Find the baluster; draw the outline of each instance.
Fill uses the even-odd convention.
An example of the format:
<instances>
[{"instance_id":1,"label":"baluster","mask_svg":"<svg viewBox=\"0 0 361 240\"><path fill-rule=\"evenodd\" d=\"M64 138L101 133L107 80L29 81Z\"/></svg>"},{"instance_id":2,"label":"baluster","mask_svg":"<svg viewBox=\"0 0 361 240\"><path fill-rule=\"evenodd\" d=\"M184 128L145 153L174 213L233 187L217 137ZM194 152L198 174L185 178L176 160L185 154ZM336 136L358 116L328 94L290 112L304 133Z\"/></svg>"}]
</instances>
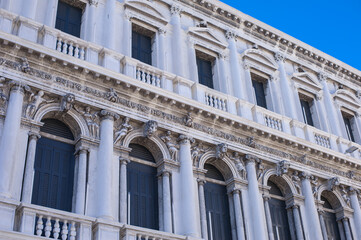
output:
<instances>
[{"instance_id":1,"label":"baluster","mask_svg":"<svg viewBox=\"0 0 361 240\"><path fill-rule=\"evenodd\" d=\"M263 117L265 118L265 122L266 126L270 127L269 126L269 120L268 116Z\"/></svg>"},{"instance_id":2,"label":"baluster","mask_svg":"<svg viewBox=\"0 0 361 240\"><path fill-rule=\"evenodd\" d=\"M54 239L58 239L59 235L60 229L59 219L56 219L55 222L53 230L53 233Z\"/></svg>"},{"instance_id":3,"label":"baluster","mask_svg":"<svg viewBox=\"0 0 361 240\"><path fill-rule=\"evenodd\" d=\"M152 76L151 81L153 86L156 86L156 79L155 74L152 74L151 78Z\"/></svg>"},{"instance_id":4,"label":"baluster","mask_svg":"<svg viewBox=\"0 0 361 240\"><path fill-rule=\"evenodd\" d=\"M146 76L145 71L142 70L142 75L141 80L142 82L146 82Z\"/></svg>"},{"instance_id":5,"label":"baluster","mask_svg":"<svg viewBox=\"0 0 361 240\"><path fill-rule=\"evenodd\" d=\"M214 107L218 109L219 107L218 101L218 97L215 96L213 100L214 102Z\"/></svg>"},{"instance_id":6,"label":"baluster","mask_svg":"<svg viewBox=\"0 0 361 240\"><path fill-rule=\"evenodd\" d=\"M73 42L70 42L68 51L68 55L73 56L74 54L73 49L74 51Z\"/></svg>"},{"instance_id":7,"label":"baluster","mask_svg":"<svg viewBox=\"0 0 361 240\"><path fill-rule=\"evenodd\" d=\"M83 60L85 59L85 51L84 47L81 47L80 52L80 59Z\"/></svg>"},{"instance_id":8,"label":"baluster","mask_svg":"<svg viewBox=\"0 0 361 240\"><path fill-rule=\"evenodd\" d=\"M60 52L61 52L62 44L62 39L59 37L57 41L57 45L56 50Z\"/></svg>"},{"instance_id":9,"label":"baluster","mask_svg":"<svg viewBox=\"0 0 361 240\"><path fill-rule=\"evenodd\" d=\"M36 231L37 236L41 236L44 226L43 225L43 221L42 219L43 217L44 216L40 215L37 222Z\"/></svg>"},{"instance_id":10,"label":"baluster","mask_svg":"<svg viewBox=\"0 0 361 240\"><path fill-rule=\"evenodd\" d=\"M222 110L227 111L226 102L226 100L223 100L222 103Z\"/></svg>"},{"instance_id":11,"label":"baluster","mask_svg":"<svg viewBox=\"0 0 361 240\"><path fill-rule=\"evenodd\" d=\"M51 226L51 218L49 215L47 218L45 229L45 237L46 237L48 238L51 234L52 227Z\"/></svg>"},{"instance_id":12,"label":"baluster","mask_svg":"<svg viewBox=\"0 0 361 240\"><path fill-rule=\"evenodd\" d=\"M156 86L159 87L160 87L160 80L161 76L159 75L157 75L156 80Z\"/></svg>"},{"instance_id":13,"label":"baluster","mask_svg":"<svg viewBox=\"0 0 361 240\"><path fill-rule=\"evenodd\" d=\"M151 76L149 71L147 71L146 82L146 83L151 84Z\"/></svg>"},{"instance_id":14,"label":"baluster","mask_svg":"<svg viewBox=\"0 0 361 240\"><path fill-rule=\"evenodd\" d=\"M64 40L62 48L62 53L67 54L68 50L68 47L67 40Z\"/></svg>"},{"instance_id":15,"label":"baluster","mask_svg":"<svg viewBox=\"0 0 361 240\"><path fill-rule=\"evenodd\" d=\"M75 46L74 57L79 58L79 46L77 43Z\"/></svg>"},{"instance_id":16,"label":"baluster","mask_svg":"<svg viewBox=\"0 0 361 240\"><path fill-rule=\"evenodd\" d=\"M69 240L75 240L76 233L75 222L73 221L71 222L70 235L69 233L70 237Z\"/></svg>"},{"instance_id":17,"label":"baluster","mask_svg":"<svg viewBox=\"0 0 361 240\"><path fill-rule=\"evenodd\" d=\"M210 105L209 102L209 98L207 93L205 93L205 97L206 105Z\"/></svg>"},{"instance_id":18,"label":"baluster","mask_svg":"<svg viewBox=\"0 0 361 240\"><path fill-rule=\"evenodd\" d=\"M210 94L209 96L210 98L210 106L213 107L214 107L214 96Z\"/></svg>"},{"instance_id":19,"label":"baluster","mask_svg":"<svg viewBox=\"0 0 361 240\"><path fill-rule=\"evenodd\" d=\"M63 224L62 230L61 232L61 236L62 240L66 240L68 235L68 227L67 220L65 220Z\"/></svg>"}]
</instances>

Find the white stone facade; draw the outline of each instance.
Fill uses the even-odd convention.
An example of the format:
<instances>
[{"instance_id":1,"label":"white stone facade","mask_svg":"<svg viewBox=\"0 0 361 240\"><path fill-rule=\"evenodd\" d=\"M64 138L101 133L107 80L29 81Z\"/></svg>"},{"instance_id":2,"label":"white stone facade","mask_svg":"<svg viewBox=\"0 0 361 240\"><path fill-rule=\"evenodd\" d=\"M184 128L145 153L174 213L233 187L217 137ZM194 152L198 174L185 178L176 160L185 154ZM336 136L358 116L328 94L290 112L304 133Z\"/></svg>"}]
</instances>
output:
<instances>
[{"instance_id":1,"label":"white stone facade","mask_svg":"<svg viewBox=\"0 0 361 240\"><path fill-rule=\"evenodd\" d=\"M232 239L274 239L269 204L270 196L268 182L271 178L283 191L286 206L291 217L292 239L327 240L321 196L325 196L334 209L342 240L361 239L361 212L360 208L361 172L361 72L303 43L216 0L69 0L65 2L83 9L80 38L69 35L55 28L58 0L0 0L0 21L0 239L39 239L36 234L51 238L57 235L65 239L164 239L212 239L207 232L208 224L205 209L204 183L215 181L206 177L205 164L212 164L224 175L229 202ZM72 212L61 211L32 204L35 156L38 138L50 136L39 130L46 118L58 119L70 127L75 140L59 140L75 145L76 155ZM129 144L140 141L153 154L158 175L159 231L130 225L127 192L127 163L138 160L128 156L131 151ZM132 58L132 30L137 26L152 33L152 66ZM199 53L209 56L212 60L214 90L199 83L196 57ZM268 109L257 106L252 81L254 74L266 80L265 97ZM304 123L299 97L310 99L314 127ZM349 140L343 118L345 114L350 117L354 141Z\"/></svg>"}]
</instances>

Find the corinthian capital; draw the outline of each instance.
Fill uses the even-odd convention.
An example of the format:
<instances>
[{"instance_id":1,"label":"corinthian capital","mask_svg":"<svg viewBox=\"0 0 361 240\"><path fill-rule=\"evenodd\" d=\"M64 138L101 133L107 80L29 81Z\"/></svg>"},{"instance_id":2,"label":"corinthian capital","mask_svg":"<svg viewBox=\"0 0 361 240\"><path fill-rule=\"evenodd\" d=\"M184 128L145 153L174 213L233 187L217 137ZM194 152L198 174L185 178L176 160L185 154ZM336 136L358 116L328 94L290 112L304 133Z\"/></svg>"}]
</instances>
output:
<instances>
[{"instance_id":1,"label":"corinthian capital","mask_svg":"<svg viewBox=\"0 0 361 240\"><path fill-rule=\"evenodd\" d=\"M102 120L104 119L117 120L121 117L119 115L113 112L106 110L101 110L100 113L100 115L102 119Z\"/></svg>"},{"instance_id":2,"label":"corinthian capital","mask_svg":"<svg viewBox=\"0 0 361 240\"><path fill-rule=\"evenodd\" d=\"M279 52L275 52L274 57L277 62L284 62L285 58L285 55L283 53Z\"/></svg>"},{"instance_id":3,"label":"corinthian capital","mask_svg":"<svg viewBox=\"0 0 361 240\"><path fill-rule=\"evenodd\" d=\"M23 91L30 92L31 92L31 88L27 85L19 81L13 80L9 82L10 88L11 86L11 91L19 91L23 93L25 92Z\"/></svg>"},{"instance_id":4,"label":"corinthian capital","mask_svg":"<svg viewBox=\"0 0 361 240\"><path fill-rule=\"evenodd\" d=\"M259 158L255 156L250 154L246 154L243 159L246 164L246 165L250 163L254 163L252 164L258 163L260 162Z\"/></svg>"},{"instance_id":5,"label":"corinthian capital","mask_svg":"<svg viewBox=\"0 0 361 240\"><path fill-rule=\"evenodd\" d=\"M182 10L180 6L176 4L174 4L172 5L170 11L171 9L171 14L174 15L180 15Z\"/></svg>"},{"instance_id":6,"label":"corinthian capital","mask_svg":"<svg viewBox=\"0 0 361 240\"><path fill-rule=\"evenodd\" d=\"M193 143L194 141L194 139L193 138L183 134L182 134L177 138L179 139L177 139L180 144Z\"/></svg>"},{"instance_id":7,"label":"corinthian capital","mask_svg":"<svg viewBox=\"0 0 361 240\"><path fill-rule=\"evenodd\" d=\"M326 73L322 72L320 72L316 75L318 76L318 80L321 82L326 81L328 77Z\"/></svg>"},{"instance_id":8,"label":"corinthian capital","mask_svg":"<svg viewBox=\"0 0 361 240\"><path fill-rule=\"evenodd\" d=\"M227 39L234 39L235 40L237 36L237 34L232 30L228 29L228 31L227 29L225 35Z\"/></svg>"},{"instance_id":9,"label":"corinthian capital","mask_svg":"<svg viewBox=\"0 0 361 240\"><path fill-rule=\"evenodd\" d=\"M93 6L97 7L99 1L97 0L88 0L90 6L91 5L95 5Z\"/></svg>"}]
</instances>

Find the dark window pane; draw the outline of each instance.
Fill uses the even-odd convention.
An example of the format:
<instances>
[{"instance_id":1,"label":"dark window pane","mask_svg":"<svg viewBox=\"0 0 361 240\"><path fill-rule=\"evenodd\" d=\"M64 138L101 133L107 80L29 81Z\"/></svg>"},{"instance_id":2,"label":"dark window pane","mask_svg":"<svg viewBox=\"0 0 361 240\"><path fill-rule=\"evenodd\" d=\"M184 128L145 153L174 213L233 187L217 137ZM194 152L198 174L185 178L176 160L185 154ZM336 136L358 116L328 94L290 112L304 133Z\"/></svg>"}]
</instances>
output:
<instances>
[{"instance_id":1,"label":"dark window pane","mask_svg":"<svg viewBox=\"0 0 361 240\"><path fill-rule=\"evenodd\" d=\"M152 52L151 45L152 45L152 41L151 37L149 37L135 31L133 31L132 34L132 57L138 60L150 65L152 64L152 60L151 56Z\"/></svg>"},{"instance_id":2,"label":"dark window pane","mask_svg":"<svg viewBox=\"0 0 361 240\"><path fill-rule=\"evenodd\" d=\"M82 9L75 7L61 1L59 1L58 6L57 12L56 23L55 28L56 28L64 32L72 35L78 37L80 37L80 32L82 13Z\"/></svg>"},{"instance_id":3,"label":"dark window pane","mask_svg":"<svg viewBox=\"0 0 361 240\"><path fill-rule=\"evenodd\" d=\"M208 87L213 89L213 81L212 66L212 62L207 60L202 59L197 57L196 62L197 62L198 74L199 83L204 85Z\"/></svg>"},{"instance_id":4,"label":"dark window pane","mask_svg":"<svg viewBox=\"0 0 361 240\"><path fill-rule=\"evenodd\" d=\"M217 168L212 165L208 164L205 164L204 169L207 170L206 177L222 181L224 181L224 178L222 174Z\"/></svg>"},{"instance_id":5,"label":"dark window pane","mask_svg":"<svg viewBox=\"0 0 361 240\"><path fill-rule=\"evenodd\" d=\"M351 119L349 117L345 116L343 117L346 130L347 134L349 140L355 142L353 132L352 133Z\"/></svg>"},{"instance_id":6,"label":"dark window pane","mask_svg":"<svg viewBox=\"0 0 361 240\"><path fill-rule=\"evenodd\" d=\"M313 123L311 111L310 107L309 102L301 99L300 101L302 110L303 118L305 123L309 125L314 126Z\"/></svg>"},{"instance_id":7,"label":"dark window pane","mask_svg":"<svg viewBox=\"0 0 361 240\"><path fill-rule=\"evenodd\" d=\"M265 99L264 83L257 81L253 80L252 83L255 93L256 98L256 102L258 106L262 107L267 108L266 97Z\"/></svg>"},{"instance_id":8,"label":"dark window pane","mask_svg":"<svg viewBox=\"0 0 361 240\"><path fill-rule=\"evenodd\" d=\"M286 240L291 239L288 222L286 207L286 205L284 201L272 198L269 200L269 204L272 222L273 230L273 232L275 239L284 240Z\"/></svg>"},{"instance_id":9,"label":"dark window pane","mask_svg":"<svg viewBox=\"0 0 361 240\"><path fill-rule=\"evenodd\" d=\"M322 213L324 219L327 235L326 239L341 240L339 230L337 225L335 213L326 212L326 211Z\"/></svg>"}]
</instances>

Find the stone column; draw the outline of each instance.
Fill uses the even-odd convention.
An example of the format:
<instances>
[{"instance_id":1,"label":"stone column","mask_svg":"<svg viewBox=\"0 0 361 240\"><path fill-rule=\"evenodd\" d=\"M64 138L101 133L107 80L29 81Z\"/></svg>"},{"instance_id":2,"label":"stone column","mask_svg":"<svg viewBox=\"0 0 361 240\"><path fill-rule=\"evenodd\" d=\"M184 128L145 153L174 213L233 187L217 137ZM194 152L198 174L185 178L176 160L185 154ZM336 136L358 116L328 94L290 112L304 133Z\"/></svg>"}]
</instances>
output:
<instances>
[{"instance_id":1,"label":"stone column","mask_svg":"<svg viewBox=\"0 0 361 240\"><path fill-rule=\"evenodd\" d=\"M195 140L189 137L184 135L180 135L178 141L179 139L180 150L179 148L180 172L180 179L182 179L180 185L181 207L180 211L182 224L182 229L181 234L186 236L197 237L197 225L195 194L194 185L193 168L191 154L191 146L190 142Z\"/></svg>"},{"instance_id":2,"label":"stone column","mask_svg":"<svg viewBox=\"0 0 361 240\"><path fill-rule=\"evenodd\" d=\"M302 192L305 198L305 213L307 217L310 236L312 236L316 239L322 239L322 236L320 223L318 218L318 214L316 209L315 202L311 185L310 180L310 176L303 172L301 175L302 182L301 183Z\"/></svg>"},{"instance_id":3,"label":"stone column","mask_svg":"<svg viewBox=\"0 0 361 240\"><path fill-rule=\"evenodd\" d=\"M236 224L237 234L237 240L244 240L245 238L244 230L243 217L241 205L240 196L240 190L237 189L233 191L233 199L235 215Z\"/></svg>"},{"instance_id":4,"label":"stone column","mask_svg":"<svg viewBox=\"0 0 361 240\"><path fill-rule=\"evenodd\" d=\"M328 124L329 125L331 129L331 133L332 133L338 136L343 136L341 129L341 125L339 121L333 99L330 93L330 91L328 87L327 80L328 76L321 72L317 75L319 80L323 86L323 96L325 107L327 112Z\"/></svg>"},{"instance_id":5,"label":"stone column","mask_svg":"<svg viewBox=\"0 0 361 240\"><path fill-rule=\"evenodd\" d=\"M350 225L349 224L347 216L346 218L345 216L342 220L345 233L346 239L347 240L353 240L351 233Z\"/></svg>"},{"instance_id":6,"label":"stone column","mask_svg":"<svg viewBox=\"0 0 361 240\"><path fill-rule=\"evenodd\" d=\"M110 49L115 49L115 34L114 36L115 28L115 14L116 4L116 0L106 0L105 7L104 22L103 26L107 26L103 28L104 32L103 37L104 46Z\"/></svg>"},{"instance_id":7,"label":"stone column","mask_svg":"<svg viewBox=\"0 0 361 240\"><path fill-rule=\"evenodd\" d=\"M158 68L163 69L161 70L166 70L166 59L165 54L166 50L165 43L165 37L166 33L165 29L160 28L158 31L158 60L159 60L158 64Z\"/></svg>"},{"instance_id":8,"label":"stone column","mask_svg":"<svg viewBox=\"0 0 361 240\"><path fill-rule=\"evenodd\" d=\"M233 194L231 193L229 193L228 196L229 206L230 216L231 230L232 236L232 240L237 240L237 234L235 218L235 214L233 198Z\"/></svg>"},{"instance_id":9,"label":"stone column","mask_svg":"<svg viewBox=\"0 0 361 240\"><path fill-rule=\"evenodd\" d=\"M29 87L25 86L20 83L14 81L14 82L9 83L13 85L10 91L10 95L7 108L6 115L4 122L0 144L0 197L11 198L12 196L10 187L11 179L19 176L13 176L14 160L14 154L16 150L17 144L17 139L18 133L20 129L22 110L23 106L24 88L29 91Z\"/></svg>"},{"instance_id":10,"label":"stone column","mask_svg":"<svg viewBox=\"0 0 361 240\"><path fill-rule=\"evenodd\" d=\"M297 240L302 240L304 239L303 234L301 220L299 210L299 206L295 205L293 206L292 207L293 211L294 223L296 232Z\"/></svg>"},{"instance_id":11,"label":"stone column","mask_svg":"<svg viewBox=\"0 0 361 240\"><path fill-rule=\"evenodd\" d=\"M23 10L23 15L28 18L35 20L36 12L37 8L37 4L38 0L26 0L26 5L25 2L22 6Z\"/></svg>"},{"instance_id":12,"label":"stone column","mask_svg":"<svg viewBox=\"0 0 361 240\"><path fill-rule=\"evenodd\" d=\"M96 205L96 217L100 218L113 219L113 211L111 201L112 191L111 187L112 173L113 164L112 166L113 158L113 137L114 119L119 119L119 115L115 113L105 110L101 110L100 113L101 118L100 127L100 141L98 150L97 161L96 176L95 187L95 191L97 194Z\"/></svg>"},{"instance_id":13,"label":"stone column","mask_svg":"<svg viewBox=\"0 0 361 240\"><path fill-rule=\"evenodd\" d=\"M184 49L183 44L183 40L181 24L181 10L180 6L174 4L174 5L171 6L171 23L173 27L172 36L172 47L173 53L172 51L173 72L177 75L182 76L180 77L185 77L185 71L184 67L186 63L184 55Z\"/></svg>"},{"instance_id":14,"label":"stone column","mask_svg":"<svg viewBox=\"0 0 361 240\"><path fill-rule=\"evenodd\" d=\"M228 40L229 45L228 47L230 51L230 60L229 58L230 65L230 69L232 81L233 91L233 96L240 98L244 100L248 100L247 95L246 89L246 85L242 78L241 77L240 66L238 52L236 44L236 33L233 32L229 30L226 33L226 37Z\"/></svg>"},{"instance_id":15,"label":"stone column","mask_svg":"<svg viewBox=\"0 0 361 240\"><path fill-rule=\"evenodd\" d=\"M219 66L219 78L221 79L218 79L219 89L222 92L229 95L233 94L232 87L231 83L230 83L228 78L227 75L225 60L226 58L225 54L219 53L217 58Z\"/></svg>"},{"instance_id":16,"label":"stone column","mask_svg":"<svg viewBox=\"0 0 361 240\"><path fill-rule=\"evenodd\" d=\"M22 193L22 202L30 204L32 199L33 184L34 176L34 169L35 159L37 140L41 137L38 133L30 132L29 131L28 145L25 168L23 184Z\"/></svg>"},{"instance_id":17,"label":"stone column","mask_svg":"<svg viewBox=\"0 0 361 240\"><path fill-rule=\"evenodd\" d=\"M330 128L328 124L328 119L327 121L328 114L326 113L324 105L322 100L323 98L324 97L320 94L319 93L316 97L316 100L315 98L314 103L316 107L319 118L320 126L321 130L322 130L326 132L330 132Z\"/></svg>"},{"instance_id":18,"label":"stone column","mask_svg":"<svg viewBox=\"0 0 361 240\"><path fill-rule=\"evenodd\" d=\"M164 224L163 217L164 219L163 208L163 188L162 177L161 173L157 175L158 187L158 199L159 217L159 229L160 231L164 231Z\"/></svg>"},{"instance_id":19,"label":"stone column","mask_svg":"<svg viewBox=\"0 0 361 240\"><path fill-rule=\"evenodd\" d=\"M46 13L47 13L45 17L45 25L47 25L51 27L55 27L55 21L57 12L58 0L47 0L47 4Z\"/></svg>"},{"instance_id":20,"label":"stone column","mask_svg":"<svg viewBox=\"0 0 361 240\"><path fill-rule=\"evenodd\" d=\"M190 38L188 41L189 44L188 49L189 67L189 75L191 80L197 83L199 83L198 74L198 68L196 58L196 54L195 50L194 43Z\"/></svg>"},{"instance_id":21,"label":"stone column","mask_svg":"<svg viewBox=\"0 0 361 240\"><path fill-rule=\"evenodd\" d=\"M170 182L170 172L164 171L162 175L163 195L163 201L164 227L164 231L167 232L172 233L172 220L171 201Z\"/></svg>"},{"instance_id":22,"label":"stone column","mask_svg":"<svg viewBox=\"0 0 361 240\"><path fill-rule=\"evenodd\" d=\"M252 79L250 71L250 66L246 63L244 63L243 66L244 74L245 78L245 82L248 83L246 87L247 87L248 99L248 100L250 103L254 104L258 103L256 101L255 91L252 84Z\"/></svg>"},{"instance_id":23,"label":"stone column","mask_svg":"<svg viewBox=\"0 0 361 240\"><path fill-rule=\"evenodd\" d=\"M257 157L250 155L245 155L244 159L246 163L247 176L248 184L248 190L249 202L253 203L251 209L250 209L253 232L254 239L267 239L267 235L265 231L266 229L265 223L262 212L261 200L261 196L259 190L258 181L256 171L256 160L258 163L259 159Z\"/></svg>"},{"instance_id":24,"label":"stone column","mask_svg":"<svg viewBox=\"0 0 361 240\"><path fill-rule=\"evenodd\" d=\"M287 214L289 226L291 238L291 240L296 240L295 229L294 223L293 219L292 206L287 208Z\"/></svg>"},{"instance_id":25,"label":"stone column","mask_svg":"<svg viewBox=\"0 0 361 240\"><path fill-rule=\"evenodd\" d=\"M78 151L79 156L78 157L78 170L76 182L77 186L76 198L75 203L75 213L82 214L86 213L85 212L86 191L86 186L87 160L88 150L84 148L80 148Z\"/></svg>"},{"instance_id":26,"label":"stone column","mask_svg":"<svg viewBox=\"0 0 361 240\"><path fill-rule=\"evenodd\" d=\"M323 215L323 211L321 210L319 210L319 216L321 229L323 237L323 240L328 240L326 227L324 219L322 213Z\"/></svg>"},{"instance_id":27,"label":"stone column","mask_svg":"<svg viewBox=\"0 0 361 240\"><path fill-rule=\"evenodd\" d=\"M92 42L95 42L96 26L96 12L98 4L98 0L90 0L88 4L87 5L87 12L88 12L87 16L86 27L85 36L85 40Z\"/></svg>"},{"instance_id":28,"label":"stone column","mask_svg":"<svg viewBox=\"0 0 361 240\"><path fill-rule=\"evenodd\" d=\"M264 205L265 211L266 221L268 233L269 240L274 240L274 236L272 224L271 213L270 215L269 201L270 197L268 196L263 196L264 201Z\"/></svg>"},{"instance_id":29,"label":"stone column","mask_svg":"<svg viewBox=\"0 0 361 240\"><path fill-rule=\"evenodd\" d=\"M204 188L205 180L199 179L198 180L198 185L199 201L200 215L201 233L203 239L208 240L207 222L206 213L205 199L204 192Z\"/></svg>"},{"instance_id":30,"label":"stone column","mask_svg":"<svg viewBox=\"0 0 361 240\"><path fill-rule=\"evenodd\" d=\"M341 218L340 220L337 221L338 226L341 239L342 240L346 240L345 238L345 234L342 222Z\"/></svg>"},{"instance_id":31,"label":"stone column","mask_svg":"<svg viewBox=\"0 0 361 240\"><path fill-rule=\"evenodd\" d=\"M276 52L274 57L277 62L279 66L278 71L279 69L280 79L280 87L282 95L283 102L285 115L293 119L298 119L297 116L296 107L294 99L292 95L293 91L293 89L290 85L285 69L284 62L285 61L285 57L282 53L278 52Z\"/></svg>"},{"instance_id":32,"label":"stone column","mask_svg":"<svg viewBox=\"0 0 361 240\"><path fill-rule=\"evenodd\" d=\"M130 159L120 158L120 192L119 214L119 219L121 223L127 223L127 165L130 161L128 160Z\"/></svg>"},{"instance_id":33,"label":"stone column","mask_svg":"<svg viewBox=\"0 0 361 240\"><path fill-rule=\"evenodd\" d=\"M355 226L361 226L361 213L360 204L358 200L357 193L357 191L351 187L350 187L349 191L350 199L351 206L354 211L353 216ZM361 239L361 229L356 227L355 229L357 233L357 235L356 239Z\"/></svg>"}]
</instances>

